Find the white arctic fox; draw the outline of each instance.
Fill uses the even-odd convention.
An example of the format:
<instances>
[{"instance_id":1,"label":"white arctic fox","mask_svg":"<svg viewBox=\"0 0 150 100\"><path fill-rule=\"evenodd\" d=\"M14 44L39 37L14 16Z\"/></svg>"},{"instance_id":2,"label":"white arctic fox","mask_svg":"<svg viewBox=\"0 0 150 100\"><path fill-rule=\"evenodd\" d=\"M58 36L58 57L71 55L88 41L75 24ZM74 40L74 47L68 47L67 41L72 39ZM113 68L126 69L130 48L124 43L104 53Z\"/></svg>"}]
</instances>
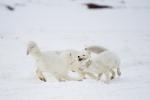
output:
<instances>
[{"instance_id":1,"label":"white arctic fox","mask_svg":"<svg viewBox=\"0 0 150 100\"><path fill-rule=\"evenodd\" d=\"M49 73L53 75L58 81L71 80L81 80L81 78L76 79L74 78L70 78L72 77L68 76L68 72L69 70L73 70L78 72L81 73L80 77L81 75L82 77L82 73L81 72L79 69L80 67L80 63L79 65L78 61L81 60L78 56L79 55L81 55L81 53L77 51L73 50L59 51L53 51L45 52L41 52L38 46L34 42L30 41L28 44L27 50L27 54L30 54L36 61L37 71L36 69L36 74L40 80L45 81L46 81L46 78L44 74L42 73ZM90 57L88 57L85 59L83 60L88 60L86 59ZM82 54L84 54L83 52Z\"/></svg>"},{"instance_id":2,"label":"white arctic fox","mask_svg":"<svg viewBox=\"0 0 150 100\"><path fill-rule=\"evenodd\" d=\"M96 54L95 56L91 56L91 62L90 66L86 67L83 66L82 69L83 70L86 72L89 72L97 75L97 79L100 79L101 75L104 74L105 74L106 78L106 81L104 82L109 82L109 80L114 78L115 76L115 68L117 71L118 76L122 75L121 74L119 66L120 62L120 60L118 56L114 53L102 47L96 46L91 46L84 49L91 52L92 52ZM109 73L110 75L110 72L112 76L110 77Z\"/></svg>"}]
</instances>

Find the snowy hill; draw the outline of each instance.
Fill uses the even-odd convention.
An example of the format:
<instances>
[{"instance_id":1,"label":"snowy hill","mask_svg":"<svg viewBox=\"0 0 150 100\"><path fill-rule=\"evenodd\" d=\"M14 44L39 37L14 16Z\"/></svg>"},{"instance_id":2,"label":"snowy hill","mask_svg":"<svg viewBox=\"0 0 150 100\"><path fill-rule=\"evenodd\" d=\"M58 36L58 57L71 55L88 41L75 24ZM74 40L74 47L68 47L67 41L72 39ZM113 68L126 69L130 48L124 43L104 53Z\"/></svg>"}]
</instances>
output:
<instances>
[{"instance_id":1,"label":"snowy hill","mask_svg":"<svg viewBox=\"0 0 150 100\"><path fill-rule=\"evenodd\" d=\"M84 100L82 99L89 100L119 100L117 99L126 100L149 100L150 86L150 77L149 79L150 71L150 52L150 19L150 0L78 0L0 0L0 99L3 100ZM38 80L35 76L35 71L36 67L32 58L26 55L26 43L31 40L36 41L42 50L56 50L71 49L71 48L80 50L81 49L88 45L98 45L103 46L117 53L120 57L122 62L121 65L122 76L111 81L110 84L104 84L103 82L90 79L78 82L74 81L57 83L59 82L49 82L45 83ZM114 6L114 9L105 9L89 10L83 3L92 3L102 4ZM7 6L13 7L15 10L9 10Z\"/></svg>"}]
</instances>

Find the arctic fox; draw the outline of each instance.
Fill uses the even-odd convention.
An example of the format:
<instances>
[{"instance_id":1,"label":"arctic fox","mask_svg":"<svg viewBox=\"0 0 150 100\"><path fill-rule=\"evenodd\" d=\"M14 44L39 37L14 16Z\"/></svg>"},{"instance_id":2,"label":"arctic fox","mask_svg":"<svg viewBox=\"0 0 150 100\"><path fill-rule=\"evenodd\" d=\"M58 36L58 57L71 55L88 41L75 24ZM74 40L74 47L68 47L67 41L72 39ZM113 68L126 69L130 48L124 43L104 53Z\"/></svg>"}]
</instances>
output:
<instances>
[{"instance_id":1,"label":"arctic fox","mask_svg":"<svg viewBox=\"0 0 150 100\"><path fill-rule=\"evenodd\" d=\"M46 81L46 77L45 77L44 73L49 73L53 75L58 81L73 80L81 80L81 78L73 78L68 75L68 72L69 70L73 70L79 73L79 74L81 73L80 77L81 75L82 77L82 73L79 69L80 67L80 63L77 62L80 60L82 60L77 56L81 54L81 52L74 50L57 51L41 52L39 48L36 44L35 42L31 41L28 43L27 52L27 54L31 55L36 61L37 71L36 69L36 74L40 80L45 81ZM84 59L85 60L90 57L86 57L88 58Z\"/></svg>"},{"instance_id":2,"label":"arctic fox","mask_svg":"<svg viewBox=\"0 0 150 100\"><path fill-rule=\"evenodd\" d=\"M120 66L120 60L118 56L114 53L102 47L96 46L91 46L86 48L85 49L85 50L91 52L95 53L95 56L92 56L91 54L91 62L90 66L86 67L83 66L82 69L83 70L86 72L92 73L97 75L97 79L99 80L102 74L105 74L106 78L106 81L104 82L109 82L109 80L115 78L115 68L117 71L118 76L122 75L121 74L119 64ZM110 78L110 74L111 72L111 76Z\"/></svg>"}]
</instances>

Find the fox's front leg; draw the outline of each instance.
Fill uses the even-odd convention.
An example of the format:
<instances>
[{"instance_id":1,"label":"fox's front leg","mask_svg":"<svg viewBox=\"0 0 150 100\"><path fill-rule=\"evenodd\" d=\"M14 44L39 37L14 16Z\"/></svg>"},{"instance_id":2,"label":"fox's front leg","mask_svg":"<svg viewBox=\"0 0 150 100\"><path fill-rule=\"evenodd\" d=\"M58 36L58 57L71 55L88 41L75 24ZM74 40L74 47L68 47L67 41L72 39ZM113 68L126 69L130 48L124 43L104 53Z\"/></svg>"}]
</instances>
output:
<instances>
[{"instance_id":1,"label":"fox's front leg","mask_svg":"<svg viewBox=\"0 0 150 100\"><path fill-rule=\"evenodd\" d=\"M36 73L37 77L42 81L46 82L46 80L44 76L40 70L38 69L37 68Z\"/></svg>"},{"instance_id":2,"label":"fox's front leg","mask_svg":"<svg viewBox=\"0 0 150 100\"><path fill-rule=\"evenodd\" d=\"M79 75L79 77L82 79L80 80L85 79L86 79L85 74L86 76L86 73L82 71L78 71Z\"/></svg>"},{"instance_id":3,"label":"fox's front leg","mask_svg":"<svg viewBox=\"0 0 150 100\"><path fill-rule=\"evenodd\" d=\"M94 75L95 74L88 72L86 72L84 73L94 79L98 80L98 77Z\"/></svg>"}]
</instances>

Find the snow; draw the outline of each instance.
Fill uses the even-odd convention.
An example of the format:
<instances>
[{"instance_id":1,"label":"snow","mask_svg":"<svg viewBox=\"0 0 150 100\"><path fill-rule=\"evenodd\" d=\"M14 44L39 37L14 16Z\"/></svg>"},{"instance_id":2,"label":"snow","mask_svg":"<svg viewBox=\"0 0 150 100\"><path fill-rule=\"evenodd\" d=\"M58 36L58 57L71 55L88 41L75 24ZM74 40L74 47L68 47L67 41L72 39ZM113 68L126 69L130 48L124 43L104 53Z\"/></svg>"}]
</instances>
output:
<instances>
[{"instance_id":1,"label":"snow","mask_svg":"<svg viewBox=\"0 0 150 100\"><path fill-rule=\"evenodd\" d=\"M150 52L149 54L150 48L150 19L150 0L124 0L125 4L119 3L123 0L52 0L1 0L0 3L0 99L3 100L50 100L92 100L90 99L97 100L113 100L117 99L128 100L149 100L150 96L150 77L149 79L150 71ZM113 51L120 56L122 62L121 65L122 76L111 81L110 84L104 84L103 82L90 79L87 79L83 81L55 82L47 82L45 83L38 80L35 76L35 68L34 61L31 57L26 55L26 45L29 40L35 41L43 51L49 50L53 50L74 49L80 50L89 45L98 45L103 46ZM86 2L94 2L102 4L109 4L115 7L114 9L100 10L89 10L82 4ZM5 6L6 4L14 7L16 9L13 11L9 11Z\"/></svg>"}]
</instances>

